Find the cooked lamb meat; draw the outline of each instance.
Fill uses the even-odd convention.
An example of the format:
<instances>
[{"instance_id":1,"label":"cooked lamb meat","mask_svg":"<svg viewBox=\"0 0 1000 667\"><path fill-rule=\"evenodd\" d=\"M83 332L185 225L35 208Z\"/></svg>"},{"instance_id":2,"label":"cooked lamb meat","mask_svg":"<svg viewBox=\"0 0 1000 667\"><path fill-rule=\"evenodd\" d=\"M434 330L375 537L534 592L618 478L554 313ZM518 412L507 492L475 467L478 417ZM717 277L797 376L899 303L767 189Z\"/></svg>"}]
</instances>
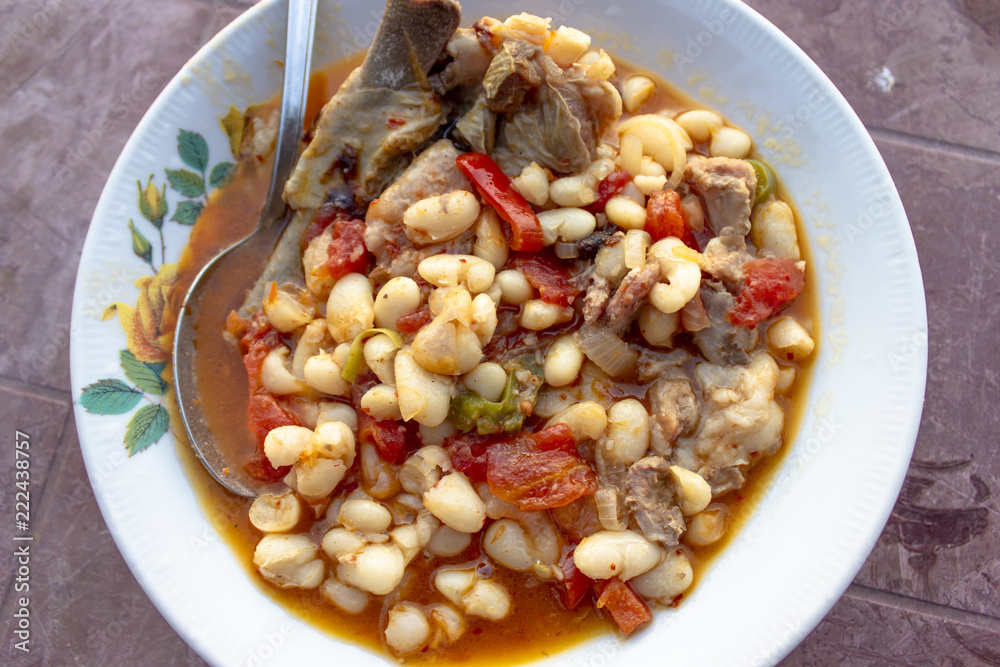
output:
<instances>
[{"instance_id":1,"label":"cooked lamb meat","mask_svg":"<svg viewBox=\"0 0 1000 667\"><path fill-rule=\"evenodd\" d=\"M651 447L660 456L668 456L677 437L690 434L698 424L699 416L699 404L689 381L684 378L663 378L652 385L647 395L650 401L651 415Z\"/></svg>"},{"instance_id":2,"label":"cooked lamb meat","mask_svg":"<svg viewBox=\"0 0 1000 667\"><path fill-rule=\"evenodd\" d=\"M474 240L474 232L468 231L451 241L419 247L404 234L403 215L409 206L424 198L448 193L456 189L472 190L473 186L455 165L455 158L460 154L450 141L443 139L435 143L418 156L402 175L370 205L366 218L365 245L376 257L376 267L369 276L372 281L381 284L390 276L417 277L417 266L422 258L443 252L470 254Z\"/></svg>"},{"instance_id":3,"label":"cooked lamb meat","mask_svg":"<svg viewBox=\"0 0 1000 667\"><path fill-rule=\"evenodd\" d=\"M642 268L632 269L623 279L615 293L608 302L603 315L609 327L616 335L620 335L630 326L640 307L644 304L649 293L659 280L660 276L660 263L655 260L647 262Z\"/></svg>"},{"instance_id":4,"label":"cooked lamb meat","mask_svg":"<svg viewBox=\"0 0 1000 667\"><path fill-rule=\"evenodd\" d=\"M715 157L688 163L685 179L702 198L705 203L709 222L716 235L729 245L730 241L741 243L750 230L750 216L757 183L756 175L752 166L744 160L721 157Z\"/></svg>"},{"instance_id":5,"label":"cooked lamb meat","mask_svg":"<svg viewBox=\"0 0 1000 667\"><path fill-rule=\"evenodd\" d=\"M626 480L626 504L633 518L646 538L651 541L658 542L668 549L676 545L681 535L686 529L682 511L676 503L674 487L669 464L666 459L658 456L650 456L641 459L629 467Z\"/></svg>"},{"instance_id":6,"label":"cooked lamb meat","mask_svg":"<svg viewBox=\"0 0 1000 667\"><path fill-rule=\"evenodd\" d=\"M604 277L596 272L591 275L591 282L586 291L583 301L583 315L585 323L592 324L598 321L603 314L611 296L611 289L609 281Z\"/></svg>"},{"instance_id":7,"label":"cooked lamb meat","mask_svg":"<svg viewBox=\"0 0 1000 667\"><path fill-rule=\"evenodd\" d=\"M756 353L748 367L728 367L705 363L698 364L695 370L704 404L700 426L694 436L678 438L671 456L671 462L699 473L716 489L730 490L733 480L733 471L727 469L748 465L758 457L772 454L781 446L784 417L782 410L773 400L779 376L777 363L766 353Z\"/></svg>"},{"instance_id":8,"label":"cooked lamb meat","mask_svg":"<svg viewBox=\"0 0 1000 667\"><path fill-rule=\"evenodd\" d=\"M736 298L725 289L722 284L714 281L704 281L700 293L711 325L693 334L693 340L708 360L715 364L726 365L747 365L750 361L749 352L755 348L759 340L759 331L757 327L735 326L727 319L726 314L736 303Z\"/></svg>"}]
</instances>

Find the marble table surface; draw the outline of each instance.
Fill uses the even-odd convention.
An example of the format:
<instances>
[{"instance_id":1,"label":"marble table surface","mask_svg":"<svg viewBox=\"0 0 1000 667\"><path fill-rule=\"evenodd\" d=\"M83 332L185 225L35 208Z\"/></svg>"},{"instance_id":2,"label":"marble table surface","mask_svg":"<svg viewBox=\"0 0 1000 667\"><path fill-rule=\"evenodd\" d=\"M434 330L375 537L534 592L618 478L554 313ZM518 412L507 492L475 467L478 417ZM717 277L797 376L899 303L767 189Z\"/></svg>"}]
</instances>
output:
<instances>
[{"instance_id":1,"label":"marble table surface","mask_svg":"<svg viewBox=\"0 0 1000 667\"><path fill-rule=\"evenodd\" d=\"M878 544L844 597L781 665L1000 665L1000 335L1000 2L990 0L748 0L752 6L782 29L818 63L856 109L878 146L899 188L915 237L926 288L929 322L929 376L922 424L906 483ZM29 655L15 650L12 617L16 602L13 548L1 549L0 665L196 665L204 663L163 620L129 572L103 522L84 470L72 412L68 365L69 314L77 264L89 221L105 180L128 136L160 90L200 46L253 3L243 0L0 0L0 341L0 421L3 425L2 461L13 462L14 429L32 433L32 522L38 536L31 580L33 642ZM13 465L0 464L0 516L13 516ZM0 524L0 540L11 546L11 520Z\"/></svg>"}]
</instances>

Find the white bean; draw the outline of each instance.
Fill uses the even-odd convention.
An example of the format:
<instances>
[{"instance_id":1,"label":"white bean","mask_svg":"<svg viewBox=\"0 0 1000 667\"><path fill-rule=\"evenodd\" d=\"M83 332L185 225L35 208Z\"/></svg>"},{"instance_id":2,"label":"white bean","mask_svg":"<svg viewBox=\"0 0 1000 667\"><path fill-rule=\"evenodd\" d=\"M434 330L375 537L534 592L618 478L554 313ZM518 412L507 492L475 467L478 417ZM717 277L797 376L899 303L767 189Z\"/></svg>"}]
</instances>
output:
<instances>
[{"instance_id":1,"label":"white bean","mask_svg":"<svg viewBox=\"0 0 1000 667\"><path fill-rule=\"evenodd\" d=\"M544 168L533 162L522 169L521 174L513 179L512 183L515 188L527 201L538 206L544 206L549 198L549 184L548 175Z\"/></svg>"},{"instance_id":2,"label":"white bean","mask_svg":"<svg viewBox=\"0 0 1000 667\"><path fill-rule=\"evenodd\" d=\"M342 367L337 364L333 355L327 352L322 352L309 358L305 363L303 373L306 383L315 390L334 396L350 396L350 385L342 376Z\"/></svg>"},{"instance_id":3,"label":"white bean","mask_svg":"<svg viewBox=\"0 0 1000 667\"><path fill-rule=\"evenodd\" d=\"M680 466L672 465L670 469L681 508L685 515L690 516L697 514L705 509L711 501L712 495L711 487L705 479L696 472L688 470Z\"/></svg>"},{"instance_id":4,"label":"white bean","mask_svg":"<svg viewBox=\"0 0 1000 667\"><path fill-rule=\"evenodd\" d=\"M632 134L626 134L621 137L620 144L620 154L619 159L622 169L626 171L633 177L637 176L640 172L642 166L643 150L643 143L641 138Z\"/></svg>"},{"instance_id":5,"label":"white bean","mask_svg":"<svg viewBox=\"0 0 1000 667\"><path fill-rule=\"evenodd\" d=\"M301 503L295 495L289 491L279 495L269 494L263 494L255 499L249 509L248 516L251 523L257 529L267 533L277 533L289 531L297 525L301 517Z\"/></svg>"},{"instance_id":6,"label":"white bean","mask_svg":"<svg viewBox=\"0 0 1000 667\"><path fill-rule=\"evenodd\" d=\"M303 290L292 287L295 293L291 293L287 287L275 288L272 282L272 288L265 297L262 304L265 315L274 328L280 332L287 333L309 323L315 315L315 307L311 297Z\"/></svg>"},{"instance_id":7,"label":"white bean","mask_svg":"<svg viewBox=\"0 0 1000 667\"><path fill-rule=\"evenodd\" d=\"M694 109L681 114L676 118L676 122L685 130L692 140L700 143L708 141L712 134L723 126L723 121L722 117L715 113L710 111L698 109Z\"/></svg>"},{"instance_id":8,"label":"white bean","mask_svg":"<svg viewBox=\"0 0 1000 667\"><path fill-rule=\"evenodd\" d=\"M603 157L599 156L585 169L585 173L594 177L598 183L606 178L617 169L615 161L609 157Z\"/></svg>"},{"instance_id":9,"label":"white bean","mask_svg":"<svg viewBox=\"0 0 1000 667\"><path fill-rule=\"evenodd\" d=\"M484 208L475 224L475 239L473 251L474 255L489 262L499 271L508 260L508 246L497 214L493 208Z\"/></svg>"},{"instance_id":10,"label":"white bean","mask_svg":"<svg viewBox=\"0 0 1000 667\"><path fill-rule=\"evenodd\" d=\"M787 257L798 261L801 257L793 211L788 204L780 200L776 200L762 206L754 216L751 231L751 239L758 249L758 256L765 257Z\"/></svg>"},{"instance_id":11,"label":"white bean","mask_svg":"<svg viewBox=\"0 0 1000 667\"><path fill-rule=\"evenodd\" d=\"M464 376L463 381L467 388L478 393L487 400L493 402L499 401L503 394L507 381L507 374L499 364L492 362L487 362L480 364Z\"/></svg>"},{"instance_id":12,"label":"white bean","mask_svg":"<svg viewBox=\"0 0 1000 667\"><path fill-rule=\"evenodd\" d=\"M507 616L511 607L510 597L505 588L499 582L477 580L471 592L464 597L462 605L467 614L493 620L499 620Z\"/></svg>"},{"instance_id":13,"label":"white bean","mask_svg":"<svg viewBox=\"0 0 1000 667\"><path fill-rule=\"evenodd\" d=\"M378 334L369 338L364 342L363 351L366 365L379 379L383 384L395 385L393 365L398 346L386 334Z\"/></svg>"},{"instance_id":14,"label":"white bean","mask_svg":"<svg viewBox=\"0 0 1000 667\"><path fill-rule=\"evenodd\" d=\"M423 199L412 205L406 211L403 217L404 231L412 241L424 245L446 241L455 238L470 228L480 214L480 204L473 193L463 190L453 190L452 192Z\"/></svg>"},{"instance_id":15,"label":"white bean","mask_svg":"<svg viewBox=\"0 0 1000 667\"><path fill-rule=\"evenodd\" d=\"M598 181L590 174L583 174L560 178L552 182L549 189L550 198L561 207L584 207L596 201L597 197L596 189Z\"/></svg>"},{"instance_id":16,"label":"white bean","mask_svg":"<svg viewBox=\"0 0 1000 667\"><path fill-rule=\"evenodd\" d=\"M815 347L815 342L803 325L791 317L782 317L769 326L767 330L768 344L777 358L787 361L801 361L806 359L812 354Z\"/></svg>"},{"instance_id":17,"label":"white bean","mask_svg":"<svg viewBox=\"0 0 1000 667\"><path fill-rule=\"evenodd\" d=\"M347 467L344 462L340 460L318 457L301 460L295 464L293 471L295 475L295 487L298 492L309 499L321 499L330 495L347 473Z\"/></svg>"},{"instance_id":18,"label":"white bean","mask_svg":"<svg viewBox=\"0 0 1000 667\"><path fill-rule=\"evenodd\" d=\"M432 650L455 643L464 633L466 628L465 619L457 610L446 604L435 603L425 607L432 621L433 637L430 644Z\"/></svg>"},{"instance_id":19,"label":"white bean","mask_svg":"<svg viewBox=\"0 0 1000 667\"><path fill-rule=\"evenodd\" d=\"M672 339L678 328L680 317L678 312L666 314L650 304L644 304L640 310L638 322L640 332L647 342L651 345L659 347L671 347Z\"/></svg>"},{"instance_id":20,"label":"white bean","mask_svg":"<svg viewBox=\"0 0 1000 667\"><path fill-rule=\"evenodd\" d=\"M703 546L711 544L719 540L725 532L726 512L722 509L707 509L696 515L689 520L686 536L689 542L698 546Z\"/></svg>"},{"instance_id":21,"label":"white bean","mask_svg":"<svg viewBox=\"0 0 1000 667\"><path fill-rule=\"evenodd\" d=\"M633 398L627 398L613 404L608 411L608 428L606 434L597 443L596 452L606 463L621 465L627 467L644 456L649 446L651 434L649 415L642 403Z\"/></svg>"},{"instance_id":22,"label":"white bean","mask_svg":"<svg viewBox=\"0 0 1000 667\"><path fill-rule=\"evenodd\" d=\"M496 303L487 293L477 295L472 301L471 308L471 317L472 321L469 329L475 334L478 339L480 346L485 346L490 342L498 324L498 319L496 311Z\"/></svg>"},{"instance_id":23,"label":"white bean","mask_svg":"<svg viewBox=\"0 0 1000 667\"><path fill-rule=\"evenodd\" d=\"M341 403L330 401L319 401L316 423L316 428L327 422L339 421L347 425L350 430L356 431L358 427L358 419L356 411L352 406Z\"/></svg>"},{"instance_id":24,"label":"white bean","mask_svg":"<svg viewBox=\"0 0 1000 667\"><path fill-rule=\"evenodd\" d=\"M362 498L353 498L345 501L339 510L338 519L343 525L350 529L366 532L381 532L387 530L392 522L391 512L383 505L375 501Z\"/></svg>"},{"instance_id":25,"label":"white bean","mask_svg":"<svg viewBox=\"0 0 1000 667\"><path fill-rule=\"evenodd\" d=\"M358 614L362 612L369 602L369 598L368 594L355 588L343 584L331 577L324 581L320 589L321 593L332 603L347 613Z\"/></svg>"},{"instance_id":26,"label":"white bean","mask_svg":"<svg viewBox=\"0 0 1000 667\"><path fill-rule=\"evenodd\" d=\"M471 543L471 534L454 530L446 525L442 525L434 534L427 546L429 552L435 556L444 557L449 557L457 555L465 551Z\"/></svg>"},{"instance_id":27,"label":"white bean","mask_svg":"<svg viewBox=\"0 0 1000 667\"><path fill-rule=\"evenodd\" d=\"M331 335L337 343L352 342L359 333L374 326L374 303L371 284L366 276L353 272L341 278L334 284L327 302L327 325Z\"/></svg>"},{"instance_id":28,"label":"white bean","mask_svg":"<svg viewBox=\"0 0 1000 667\"><path fill-rule=\"evenodd\" d=\"M605 213L611 222L622 229L643 229L647 215L646 208L629 197L619 194L609 199L605 208Z\"/></svg>"},{"instance_id":29,"label":"white bean","mask_svg":"<svg viewBox=\"0 0 1000 667\"><path fill-rule=\"evenodd\" d=\"M602 49L601 49L597 60L585 68L586 75L590 78L599 81L606 81L614 75L616 70L614 63L610 56Z\"/></svg>"},{"instance_id":30,"label":"white bean","mask_svg":"<svg viewBox=\"0 0 1000 667\"><path fill-rule=\"evenodd\" d=\"M684 552L678 549L674 549L666 554L660 563L656 567L632 580L631 584L637 593L647 599L656 599L668 603L689 588L693 580L693 570L690 562Z\"/></svg>"},{"instance_id":31,"label":"white bean","mask_svg":"<svg viewBox=\"0 0 1000 667\"><path fill-rule=\"evenodd\" d=\"M643 536L631 530L619 531L602 530L584 538L574 551L574 563L581 572L592 579L606 579L617 577L625 581L649 571L659 563L663 550L646 540Z\"/></svg>"},{"instance_id":32,"label":"white bean","mask_svg":"<svg viewBox=\"0 0 1000 667\"><path fill-rule=\"evenodd\" d=\"M587 51L591 42L591 37L582 31L566 26L560 26L554 33L551 40L546 47L546 53L561 67L565 68L571 66Z\"/></svg>"},{"instance_id":33,"label":"white bean","mask_svg":"<svg viewBox=\"0 0 1000 667\"><path fill-rule=\"evenodd\" d=\"M325 318L318 318L308 323L298 340L292 357L291 370L294 376L305 381L304 366L308 359L320 353L322 349L330 340Z\"/></svg>"},{"instance_id":34,"label":"white bean","mask_svg":"<svg viewBox=\"0 0 1000 667\"><path fill-rule=\"evenodd\" d=\"M533 299L522 304L519 316L519 323L523 328L535 331L545 330L555 325L567 322L572 319L574 312L572 308L560 306L537 299Z\"/></svg>"},{"instance_id":35,"label":"white bean","mask_svg":"<svg viewBox=\"0 0 1000 667\"><path fill-rule=\"evenodd\" d=\"M580 208L569 207L567 208L558 208L541 212L537 216L541 225L544 245L551 245L560 239L567 242L577 241L591 235L596 227L596 218L592 213Z\"/></svg>"},{"instance_id":36,"label":"white bean","mask_svg":"<svg viewBox=\"0 0 1000 667\"><path fill-rule=\"evenodd\" d=\"M624 247L623 243L618 242L610 245L605 245L599 250L595 259L595 270L603 277L616 286L629 271L625 264Z\"/></svg>"},{"instance_id":37,"label":"white bean","mask_svg":"<svg viewBox=\"0 0 1000 667\"><path fill-rule=\"evenodd\" d=\"M453 381L446 377L426 370L414 359L412 349L405 347L395 354L394 367L397 392L401 414L404 420L414 420L421 424L432 427L440 424L446 419L450 405Z\"/></svg>"},{"instance_id":38,"label":"white bean","mask_svg":"<svg viewBox=\"0 0 1000 667\"><path fill-rule=\"evenodd\" d=\"M503 302L513 305L520 305L532 298L534 293L533 289L522 272L515 269L507 269L496 274L495 281L500 288Z\"/></svg>"},{"instance_id":39,"label":"white bean","mask_svg":"<svg viewBox=\"0 0 1000 667\"><path fill-rule=\"evenodd\" d=\"M608 422L607 412L600 404L594 401L584 401L572 405L560 411L551 417L546 423L546 427L560 423L567 425L572 432L577 443L587 440L597 440L602 436L607 428Z\"/></svg>"},{"instance_id":40,"label":"white bean","mask_svg":"<svg viewBox=\"0 0 1000 667\"><path fill-rule=\"evenodd\" d=\"M405 560L399 548L391 544L369 545L358 551L340 556L337 571L338 578L345 583L359 589L378 595L387 595L401 582L405 569Z\"/></svg>"},{"instance_id":41,"label":"white bean","mask_svg":"<svg viewBox=\"0 0 1000 667\"><path fill-rule=\"evenodd\" d=\"M264 447L265 454L271 464L276 467L280 467L294 464L299 458L302 452L313 436L313 431L304 427L288 425L278 427L269 431L265 438Z\"/></svg>"},{"instance_id":42,"label":"white bean","mask_svg":"<svg viewBox=\"0 0 1000 667\"><path fill-rule=\"evenodd\" d=\"M362 397L360 401L360 407L368 414L377 420L382 421L388 420L395 421L402 419L397 393L395 387L385 384L379 384L368 390Z\"/></svg>"},{"instance_id":43,"label":"white bean","mask_svg":"<svg viewBox=\"0 0 1000 667\"><path fill-rule=\"evenodd\" d=\"M701 284L701 269L697 263L679 257L674 254L674 249L683 246L683 242L674 237L665 237L649 248L649 256L658 260L661 267L661 282L655 285L649 293L649 302L663 313L668 314L677 312L697 294Z\"/></svg>"},{"instance_id":44,"label":"white bean","mask_svg":"<svg viewBox=\"0 0 1000 667\"><path fill-rule=\"evenodd\" d=\"M366 541L361 536L354 532L341 527L337 527L329 530L324 536L321 545L324 552L331 559L336 560L345 555L359 551L366 545Z\"/></svg>"},{"instance_id":45,"label":"white bean","mask_svg":"<svg viewBox=\"0 0 1000 667\"><path fill-rule=\"evenodd\" d=\"M634 75L628 77L622 85L621 92L623 105L629 113L636 113L644 103L650 99L655 92L656 88L655 82L648 77L641 75Z\"/></svg>"},{"instance_id":46,"label":"white bean","mask_svg":"<svg viewBox=\"0 0 1000 667\"><path fill-rule=\"evenodd\" d=\"M473 533L481 529L486 519L484 503L463 473L456 471L443 477L423 495L424 506L438 519L446 525L460 532Z\"/></svg>"},{"instance_id":47,"label":"white bean","mask_svg":"<svg viewBox=\"0 0 1000 667\"><path fill-rule=\"evenodd\" d=\"M474 570L448 568L437 571L433 577L433 584L444 597L454 604L461 605L462 600L470 593L476 584L477 578Z\"/></svg>"},{"instance_id":48,"label":"white bean","mask_svg":"<svg viewBox=\"0 0 1000 667\"><path fill-rule=\"evenodd\" d=\"M752 143L750 136L741 130L727 126L717 129L712 137L709 148L710 157L726 157L738 159L744 158L749 154Z\"/></svg>"},{"instance_id":49,"label":"white bean","mask_svg":"<svg viewBox=\"0 0 1000 667\"><path fill-rule=\"evenodd\" d=\"M636 186L644 195L648 196L655 192L661 191L665 188L667 181L666 175L638 175L632 180Z\"/></svg>"},{"instance_id":50,"label":"white bean","mask_svg":"<svg viewBox=\"0 0 1000 667\"><path fill-rule=\"evenodd\" d=\"M485 531L482 542L483 551L494 560L507 568L521 572L528 571L537 560L532 543L523 528L515 520L503 518L493 522Z\"/></svg>"},{"instance_id":51,"label":"white bean","mask_svg":"<svg viewBox=\"0 0 1000 667\"><path fill-rule=\"evenodd\" d=\"M411 278L403 276L398 276L388 280L379 291L374 303L374 325L380 328L395 329L398 319L403 316L414 312L420 307L421 301L420 289L415 281Z\"/></svg>"},{"instance_id":52,"label":"white bean","mask_svg":"<svg viewBox=\"0 0 1000 667\"><path fill-rule=\"evenodd\" d=\"M272 583L282 588L295 587L309 589L317 588L323 580L325 569L323 562L317 558L317 548L309 538L303 535L268 534L264 536L255 549L253 560L262 576Z\"/></svg>"},{"instance_id":53,"label":"white bean","mask_svg":"<svg viewBox=\"0 0 1000 667\"><path fill-rule=\"evenodd\" d=\"M265 389L276 395L284 395L300 393L307 389L307 385L292 374L287 364L289 350L286 346L281 346L270 351L265 358L262 366L260 378Z\"/></svg>"},{"instance_id":54,"label":"white bean","mask_svg":"<svg viewBox=\"0 0 1000 667\"><path fill-rule=\"evenodd\" d=\"M458 432L457 428L448 421L444 421L440 425L433 427L429 427L421 424L418 428L421 441L424 445L441 445L445 439L454 435Z\"/></svg>"},{"instance_id":55,"label":"white bean","mask_svg":"<svg viewBox=\"0 0 1000 667\"><path fill-rule=\"evenodd\" d=\"M476 294L486 291L492 285L496 270L492 264L484 259L471 255L438 254L423 259L418 266L419 275L434 286L443 288L456 287L463 285L467 286L470 292Z\"/></svg>"},{"instance_id":56,"label":"white bean","mask_svg":"<svg viewBox=\"0 0 1000 667\"><path fill-rule=\"evenodd\" d=\"M387 622L384 634L388 646L398 655L403 655L417 652L424 648L428 641L430 634L430 625L426 616L421 609L410 603L402 603L394 606L387 614Z\"/></svg>"},{"instance_id":57,"label":"white bean","mask_svg":"<svg viewBox=\"0 0 1000 667\"><path fill-rule=\"evenodd\" d=\"M545 355L543 368L545 381L553 387L562 387L573 383L579 375L584 361L584 354L577 344L574 335L565 335L556 339L549 347Z\"/></svg>"}]
</instances>

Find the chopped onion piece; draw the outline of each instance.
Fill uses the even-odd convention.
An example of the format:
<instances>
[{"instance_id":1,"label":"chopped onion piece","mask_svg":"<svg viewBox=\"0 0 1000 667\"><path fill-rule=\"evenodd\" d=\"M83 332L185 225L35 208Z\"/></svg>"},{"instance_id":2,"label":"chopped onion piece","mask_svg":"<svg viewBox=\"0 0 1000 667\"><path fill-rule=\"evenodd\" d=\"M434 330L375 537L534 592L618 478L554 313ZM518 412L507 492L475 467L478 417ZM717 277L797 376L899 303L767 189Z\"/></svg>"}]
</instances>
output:
<instances>
[{"instance_id":1,"label":"chopped onion piece","mask_svg":"<svg viewBox=\"0 0 1000 667\"><path fill-rule=\"evenodd\" d=\"M606 530L621 531L627 528L627 524L622 522L619 510L618 496L618 492L616 488L611 486L606 486L598 489L595 493L595 499L599 520L602 526Z\"/></svg>"},{"instance_id":2,"label":"chopped onion piece","mask_svg":"<svg viewBox=\"0 0 1000 667\"><path fill-rule=\"evenodd\" d=\"M554 247L556 256L562 259L570 259L579 257L579 248L576 242L557 242Z\"/></svg>"},{"instance_id":3,"label":"chopped onion piece","mask_svg":"<svg viewBox=\"0 0 1000 667\"><path fill-rule=\"evenodd\" d=\"M609 329L591 325L583 325L576 334L578 344L586 356L605 372L612 377L620 376L633 367L638 359L638 353L632 349Z\"/></svg>"}]
</instances>

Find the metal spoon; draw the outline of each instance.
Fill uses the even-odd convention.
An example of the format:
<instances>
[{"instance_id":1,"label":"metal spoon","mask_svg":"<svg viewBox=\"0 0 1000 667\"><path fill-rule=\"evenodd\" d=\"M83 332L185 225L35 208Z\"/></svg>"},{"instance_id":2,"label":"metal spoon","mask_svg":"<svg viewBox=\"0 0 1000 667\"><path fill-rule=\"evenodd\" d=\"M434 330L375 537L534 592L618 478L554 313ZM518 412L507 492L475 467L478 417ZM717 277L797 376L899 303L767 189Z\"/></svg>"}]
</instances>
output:
<instances>
[{"instance_id":1,"label":"metal spoon","mask_svg":"<svg viewBox=\"0 0 1000 667\"><path fill-rule=\"evenodd\" d=\"M196 307L202 294L211 291L216 268L225 260L230 263L235 255L259 256L262 248L271 249L287 223L286 206L282 198L283 188L298 157L312 56L318 0L288 0L284 72L279 127L273 171L267 197L258 226L254 232L225 250L209 262L195 278L178 314L173 353L173 369L179 412L192 447L205 468L225 487L239 495L255 498L267 486L245 474L237 462L227 460L217 447L199 401L194 371Z\"/></svg>"}]
</instances>

